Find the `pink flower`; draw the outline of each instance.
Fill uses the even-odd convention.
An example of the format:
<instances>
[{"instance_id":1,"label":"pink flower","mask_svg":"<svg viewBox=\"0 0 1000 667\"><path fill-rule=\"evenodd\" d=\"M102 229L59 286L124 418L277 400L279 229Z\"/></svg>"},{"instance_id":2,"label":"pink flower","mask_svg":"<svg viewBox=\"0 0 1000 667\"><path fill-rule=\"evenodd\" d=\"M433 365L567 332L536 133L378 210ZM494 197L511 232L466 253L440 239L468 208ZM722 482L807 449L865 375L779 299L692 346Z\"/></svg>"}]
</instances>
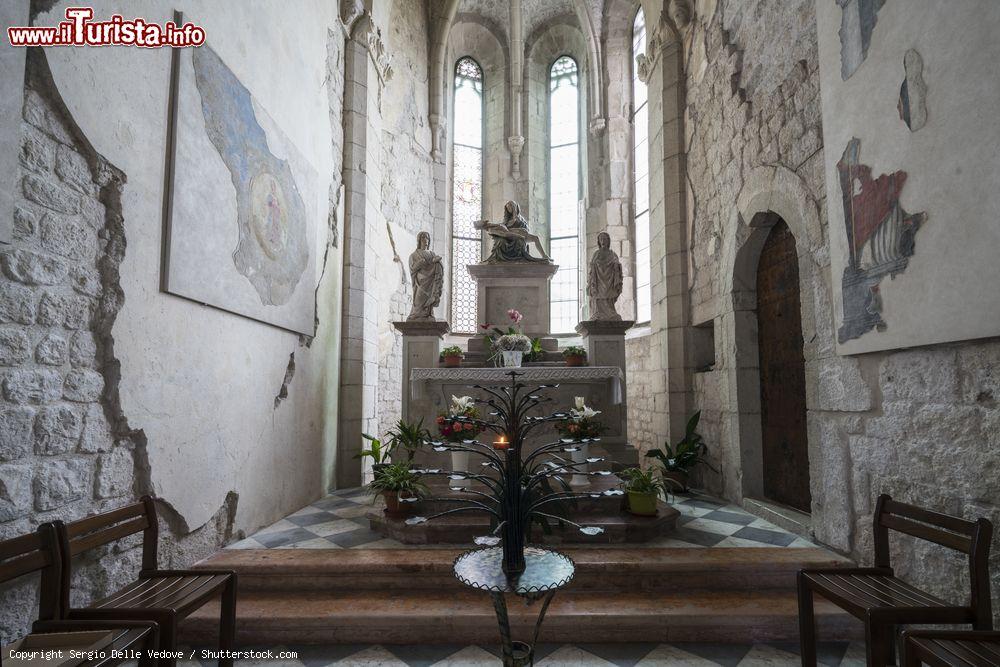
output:
<instances>
[{"instance_id":1,"label":"pink flower","mask_svg":"<svg viewBox=\"0 0 1000 667\"><path fill-rule=\"evenodd\" d=\"M489 323L484 323L480 325L480 328L484 330L489 330L489 329L491 326L491 324Z\"/></svg>"},{"instance_id":2,"label":"pink flower","mask_svg":"<svg viewBox=\"0 0 1000 667\"><path fill-rule=\"evenodd\" d=\"M506 312L508 316L515 324L522 322L523 316L520 312L515 309L511 309Z\"/></svg>"}]
</instances>

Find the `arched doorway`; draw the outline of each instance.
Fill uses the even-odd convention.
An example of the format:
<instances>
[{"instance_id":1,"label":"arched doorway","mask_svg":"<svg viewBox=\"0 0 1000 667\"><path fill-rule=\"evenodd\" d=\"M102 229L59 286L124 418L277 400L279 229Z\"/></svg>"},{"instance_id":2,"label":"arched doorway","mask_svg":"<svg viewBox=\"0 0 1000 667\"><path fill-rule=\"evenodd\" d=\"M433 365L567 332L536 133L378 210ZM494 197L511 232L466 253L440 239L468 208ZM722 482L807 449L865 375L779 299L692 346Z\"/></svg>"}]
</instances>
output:
<instances>
[{"instance_id":1,"label":"arched doorway","mask_svg":"<svg viewBox=\"0 0 1000 667\"><path fill-rule=\"evenodd\" d=\"M809 513L811 503L806 412L807 408L798 258L795 239L784 220L772 213L774 220L762 248L757 267L756 290L760 396L761 444L763 476L763 493L765 498Z\"/></svg>"}]
</instances>

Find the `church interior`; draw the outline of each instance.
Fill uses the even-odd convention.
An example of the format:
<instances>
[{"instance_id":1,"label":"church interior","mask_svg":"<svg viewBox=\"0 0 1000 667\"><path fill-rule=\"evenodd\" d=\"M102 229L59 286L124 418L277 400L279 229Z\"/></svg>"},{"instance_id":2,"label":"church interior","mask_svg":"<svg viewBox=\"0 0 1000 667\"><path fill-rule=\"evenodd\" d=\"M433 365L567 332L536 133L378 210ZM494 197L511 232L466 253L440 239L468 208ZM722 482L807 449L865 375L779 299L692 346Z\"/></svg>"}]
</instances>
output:
<instances>
[{"instance_id":1,"label":"church interior","mask_svg":"<svg viewBox=\"0 0 1000 667\"><path fill-rule=\"evenodd\" d=\"M1000 666L1000 261L999 3L994 0L237 0L3 0L0 57L0 632L2 664L20 667L328 665L384 666Z\"/></svg>"}]
</instances>

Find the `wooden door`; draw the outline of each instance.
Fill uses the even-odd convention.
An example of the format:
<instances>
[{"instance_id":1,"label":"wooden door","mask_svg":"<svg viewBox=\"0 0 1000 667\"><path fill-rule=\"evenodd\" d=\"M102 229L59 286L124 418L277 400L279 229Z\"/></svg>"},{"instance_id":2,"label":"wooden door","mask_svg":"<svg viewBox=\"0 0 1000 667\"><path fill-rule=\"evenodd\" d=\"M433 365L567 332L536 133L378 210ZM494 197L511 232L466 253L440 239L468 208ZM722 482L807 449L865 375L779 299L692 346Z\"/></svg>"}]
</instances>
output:
<instances>
[{"instance_id":1,"label":"wooden door","mask_svg":"<svg viewBox=\"0 0 1000 667\"><path fill-rule=\"evenodd\" d=\"M810 513L809 467L806 417L806 396L798 266L795 239L784 221L779 218L770 231L760 257L757 274L757 308L763 464L763 485L766 498Z\"/></svg>"}]
</instances>

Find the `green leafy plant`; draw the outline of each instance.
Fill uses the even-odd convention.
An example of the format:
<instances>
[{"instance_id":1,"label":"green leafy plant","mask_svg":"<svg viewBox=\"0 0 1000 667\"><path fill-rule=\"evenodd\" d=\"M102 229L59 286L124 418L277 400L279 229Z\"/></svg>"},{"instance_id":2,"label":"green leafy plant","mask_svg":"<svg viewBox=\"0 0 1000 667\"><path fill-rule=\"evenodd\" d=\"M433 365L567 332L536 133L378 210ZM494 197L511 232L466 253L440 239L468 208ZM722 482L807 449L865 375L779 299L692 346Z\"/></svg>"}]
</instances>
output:
<instances>
[{"instance_id":1,"label":"green leafy plant","mask_svg":"<svg viewBox=\"0 0 1000 667\"><path fill-rule=\"evenodd\" d=\"M524 355L523 361L530 362L541 361L544 357L544 350L541 344L541 340L540 336L535 338L531 339L531 350Z\"/></svg>"},{"instance_id":2,"label":"green leafy plant","mask_svg":"<svg viewBox=\"0 0 1000 667\"><path fill-rule=\"evenodd\" d=\"M585 348L578 346L567 346L562 352L563 357L577 356L586 358L587 354Z\"/></svg>"},{"instance_id":3,"label":"green leafy plant","mask_svg":"<svg viewBox=\"0 0 1000 667\"><path fill-rule=\"evenodd\" d=\"M646 452L647 457L656 458L660 463L664 472L671 473L686 473L699 464L703 464L713 471L718 472L715 468L710 465L705 458L708 450L701 435L696 431L700 418L701 412L697 411L688 421L684 438L671 447L669 443L664 443L664 449L656 449Z\"/></svg>"},{"instance_id":4,"label":"green leafy plant","mask_svg":"<svg viewBox=\"0 0 1000 667\"><path fill-rule=\"evenodd\" d=\"M383 444L381 440L370 435L362 433L362 437L370 443L369 449L363 449L353 457L357 459L362 459L369 456L372 460L373 465L383 465L388 463L395 445L390 442Z\"/></svg>"},{"instance_id":5,"label":"green leafy plant","mask_svg":"<svg viewBox=\"0 0 1000 667\"><path fill-rule=\"evenodd\" d=\"M406 451L408 464L412 462L416 453L431 437L429 432L423 425L423 418L418 423L407 422L401 419L396 424L393 429L387 433L390 450L394 451L401 446Z\"/></svg>"},{"instance_id":6,"label":"green leafy plant","mask_svg":"<svg viewBox=\"0 0 1000 667\"><path fill-rule=\"evenodd\" d=\"M429 494L428 486L421 480L420 474L410 469L407 463L401 462L388 465L382 471L368 486L368 490L375 495L382 493L394 493L405 496L419 497Z\"/></svg>"},{"instance_id":7,"label":"green leafy plant","mask_svg":"<svg viewBox=\"0 0 1000 667\"><path fill-rule=\"evenodd\" d=\"M616 474L621 481L621 487L627 492L659 495L666 491L663 481L656 475L655 471L647 471L636 467L624 469Z\"/></svg>"},{"instance_id":8,"label":"green leafy plant","mask_svg":"<svg viewBox=\"0 0 1000 667\"><path fill-rule=\"evenodd\" d=\"M460 347L456 345L443 348L440 355L442 358L447 357L464 357L464 353Z\"/></svg>"}]
</instances>

